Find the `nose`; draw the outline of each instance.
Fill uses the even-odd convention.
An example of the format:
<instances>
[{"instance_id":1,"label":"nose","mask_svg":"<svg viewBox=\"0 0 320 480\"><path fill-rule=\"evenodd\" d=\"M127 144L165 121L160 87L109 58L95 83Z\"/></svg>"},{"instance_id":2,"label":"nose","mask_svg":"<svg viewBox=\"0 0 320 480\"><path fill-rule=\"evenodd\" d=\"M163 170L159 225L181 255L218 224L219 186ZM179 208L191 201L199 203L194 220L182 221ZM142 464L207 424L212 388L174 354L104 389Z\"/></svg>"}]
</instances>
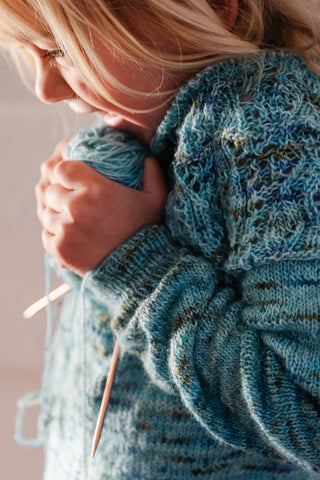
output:
<instances>
[{"instance_id":1,"label":"nose","mask_svg":"<svg viewBox=\"0 0 320 480\"><path fill-rule=\"evenodd\" d=\"M36 69L35 92L37 96L42 102L49 103L53 103L68 99L74 98L74 92L63 77L56 64L40 54L36 58Z\"/></svg>"}]
</instances>

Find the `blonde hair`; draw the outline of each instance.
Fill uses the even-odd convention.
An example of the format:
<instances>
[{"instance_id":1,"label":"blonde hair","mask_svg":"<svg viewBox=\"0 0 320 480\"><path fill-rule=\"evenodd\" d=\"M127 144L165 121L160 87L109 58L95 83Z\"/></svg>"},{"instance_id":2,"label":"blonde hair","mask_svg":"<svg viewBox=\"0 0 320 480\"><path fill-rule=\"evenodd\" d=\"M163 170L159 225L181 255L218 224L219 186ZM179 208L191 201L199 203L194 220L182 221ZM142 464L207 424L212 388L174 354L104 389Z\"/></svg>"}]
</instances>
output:
<instances>
[{"instance_id":1,"label":"blonde hair","mask_svg":"<svg viewBox=\"0 0 320 480\"><path fill-rule=\"evenodd\" d=\"M313 69L320 73L318 61L320 57L320 7L319 0L285 0L239 0L238 17L231 31L225 25L215 9L215 5L228 5L227 0L128 0L0 0L0 44L9 49L14 43L11 31L17 36L31 42L43 37L48 37L54 40L59 48L66 52L92 90L108 99L112 99L99 78L103 78L123 91L139 95L145 94L138 90L133 90L119 82L108 70L99 57L91 38L92 31L104 42L105 48L110 50L114 55L120 55L136 64L137 68L145 68L149 66L160 69L164 73L179 71L189 76L214 62L232 57L256 55L260 49L282 49L299 53ZM160 39L166 39L166 45L173 45L170 49L162 48ZM152 32L152 37L148 37L147 32ZM154 95L159 95L155 88Z\"/></svg>"}]
</instances>

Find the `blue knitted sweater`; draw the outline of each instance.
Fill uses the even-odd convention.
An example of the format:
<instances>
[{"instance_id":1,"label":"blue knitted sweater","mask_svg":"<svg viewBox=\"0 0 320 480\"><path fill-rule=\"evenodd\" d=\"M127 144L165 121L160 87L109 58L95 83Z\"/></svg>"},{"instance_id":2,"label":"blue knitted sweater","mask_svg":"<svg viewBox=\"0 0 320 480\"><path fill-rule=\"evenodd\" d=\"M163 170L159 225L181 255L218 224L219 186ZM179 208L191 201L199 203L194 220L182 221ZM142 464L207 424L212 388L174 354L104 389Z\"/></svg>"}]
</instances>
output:
<instances>
[{"instance_id":1,"label":"blue knitted sweater","mask_svg":"<svg viewBox=\"0 0 320 480\"><path fill-rule=\"evenodd\" d=\"M159 159L170 186L165 225L146 227L119 247L82 281L65 271L63 277L74 286L64 302L55 341L55 359L52 367L49 405L44 423L46 438L46 480L186 480L262 479L302 480L320 478L320 81L305 63L296 55L273 52L259 56L259 61L239 59L220 62L202 71L180 90L151 143L152 154ZM121 353L101 440L94 461L87 460L115 338L119 339ZM82 315L86 331L85 339L81 328ZM81 353L84 341L86 352L85 362ZM85 393L82 376L85 363Z\"/></svg>"}]
</instances>

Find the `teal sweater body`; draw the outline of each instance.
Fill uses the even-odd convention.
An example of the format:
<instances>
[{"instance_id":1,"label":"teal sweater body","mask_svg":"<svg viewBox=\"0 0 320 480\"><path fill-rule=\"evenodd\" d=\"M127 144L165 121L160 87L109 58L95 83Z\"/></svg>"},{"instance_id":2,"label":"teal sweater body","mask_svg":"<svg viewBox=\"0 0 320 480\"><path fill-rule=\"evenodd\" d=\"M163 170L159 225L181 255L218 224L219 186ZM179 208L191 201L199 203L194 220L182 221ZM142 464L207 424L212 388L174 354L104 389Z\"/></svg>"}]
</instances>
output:
<instances>
[{"instance_id":1,"label":"teal sweater body","mask_svg":"<svg viewBox=\"0 0 320 480\"><path fill-rule=\"evenodd\" d=\"M64 301L54 342L54 359L43 419L46 448L45 480L269 480L295 480L320 479L320 103L320 80L298 56L271 51L255 60L236 59L214 64L198 74L180 90L151 142L151 153L159 160L170 186L165 224L145 228L120 246L83 280L66 271L58 271L73 288ZM115 339L119 340L121 353L100 443L94 460L89 460L91 443Z\"/></svg>"}]
</instances>

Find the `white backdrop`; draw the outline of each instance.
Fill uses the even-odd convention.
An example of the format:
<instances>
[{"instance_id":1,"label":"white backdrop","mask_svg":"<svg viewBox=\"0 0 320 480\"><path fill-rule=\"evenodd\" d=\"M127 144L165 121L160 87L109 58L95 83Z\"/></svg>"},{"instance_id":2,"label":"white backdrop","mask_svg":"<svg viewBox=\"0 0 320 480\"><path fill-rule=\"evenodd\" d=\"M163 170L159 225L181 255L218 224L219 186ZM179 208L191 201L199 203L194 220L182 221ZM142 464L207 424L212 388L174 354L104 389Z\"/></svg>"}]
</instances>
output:
<instances>
[{"instance_id":1,"label":"white backdrop","mask_svg":"<svg viewBox=\"0 0 320 480\"><path fill-rule=\"evenodd\" d=\"M36 390L40 388L44 353L45 315L40 314L30 321L22 319L22 312L31 303L44 294L44 279L43 252L40 238L41 230L36 217L35 208L34 186L39 176L39 164L50 155L58 141L71 135L83 126L96 120L92 115L79 118L62 105L43 105L25 88L14 69L0 51L0 135L1 157L0 194L0 318L1 324L0 347L0 448L1 455L0 470L0 480L17 480L24 479L41 480L43 467L42 450L31 447L23 447L16 444L13 438L17 399L29 390ZM29 415L27 435L35 435L36 415Z\"/></svg>"}]
</instances>

